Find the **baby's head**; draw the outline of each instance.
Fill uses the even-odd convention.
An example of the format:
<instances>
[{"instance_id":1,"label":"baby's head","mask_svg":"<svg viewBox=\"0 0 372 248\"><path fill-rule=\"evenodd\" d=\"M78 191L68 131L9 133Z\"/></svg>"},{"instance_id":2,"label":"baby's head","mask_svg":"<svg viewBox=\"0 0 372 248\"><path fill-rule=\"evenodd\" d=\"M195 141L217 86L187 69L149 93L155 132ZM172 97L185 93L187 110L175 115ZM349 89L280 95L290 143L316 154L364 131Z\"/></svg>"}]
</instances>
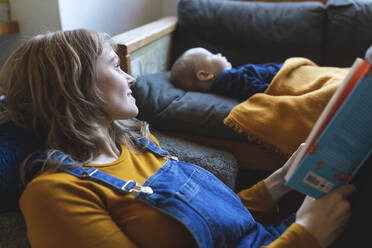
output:
<instances>
[{"instance_id":1,"label":"baby's head","mask_svg":"<svg viewBox=\"0 0 372 248\"><path fill-rule=\"evenodd\" d=\"M212 84L215 80L224 70L231 69L231 65L225 57L220 54L214 54L203 48L199 47L197 48L193 48L186 51L178 58L174 64L171 69L171 81L175 86L186 90L195 91L208 92Z\"/></svg>"}]
</instances>

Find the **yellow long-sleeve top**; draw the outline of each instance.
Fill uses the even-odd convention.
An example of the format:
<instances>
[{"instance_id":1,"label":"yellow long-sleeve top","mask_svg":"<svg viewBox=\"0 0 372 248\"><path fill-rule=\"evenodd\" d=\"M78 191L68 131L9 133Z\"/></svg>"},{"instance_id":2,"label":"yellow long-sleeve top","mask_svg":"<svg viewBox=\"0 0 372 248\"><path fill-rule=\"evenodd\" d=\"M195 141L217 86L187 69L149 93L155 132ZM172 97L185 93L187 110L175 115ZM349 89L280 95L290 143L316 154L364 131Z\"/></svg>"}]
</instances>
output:
<instances>
[{"instance_id":1,"label":"yellow long-sleeve top","mask_svg":"<svg viewBox=\"0 0 372 248\"><path fill-rule=\"evenodd\" d=\"M31 181L27 186L20 199L20 207L26 222L28 238L33 248L82 248L86 247L93 248L102 247L106 248L155 247L167 248L196 247L193 238L183 225L169 216L135 199L135 193L123 195L95 182L80 179L67 173L46 171ZM156 172L165 161L165 157L157 157L150 152L135 154L122 144L120 157L115 162L104 164L88 164L87 167L94 166L100 170L125 180L134 180L141 184L145 182L147 178ZM244 204L251 212L253 216L268 217L277 212L277 206L273 201L263 181L249 189L243 190L238 194ZM320 247L318 243L305 228L297 224L292 224L281 237L267 247L273 248L292 247L313 248Z\"/></svg>"}]
</instances>

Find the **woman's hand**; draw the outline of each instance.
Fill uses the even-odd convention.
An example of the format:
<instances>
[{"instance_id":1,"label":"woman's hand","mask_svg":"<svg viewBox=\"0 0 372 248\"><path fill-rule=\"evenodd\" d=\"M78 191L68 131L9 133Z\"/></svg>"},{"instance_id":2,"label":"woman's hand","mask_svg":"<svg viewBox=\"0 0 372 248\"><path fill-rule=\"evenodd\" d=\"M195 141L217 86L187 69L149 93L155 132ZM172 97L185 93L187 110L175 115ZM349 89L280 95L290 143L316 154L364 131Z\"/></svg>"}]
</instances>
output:
<instances>
[{"instance_id":1,"label":"woman's hand","mask_svg":"<svg viewBox=\"0 0 372 248\"><path fill-rule=\"evenodd\" d=\"M301 143L299 147L297 149L291 156L287 161L279 170L281 170L281 171L283 175L283 179L284 177L288 171L294 161L295 158L299 153L305 146L305 143Z\"/></svg>"},{"instance_id":2,"label":"woman's hand","mask_svg":"<svg viewBox=\"0 0 372 248\"><path fill-rule=\"evenodd\" d=\"M328 247L341 233L345 224L346 224L351 215L350 210L350 204L347 198L355 191L355 185L348 184L334 190L323 196L317 199L314 199L307 196L296 214L296 223L300 224L306 228L318 241L322 247Z\"/></svg>"},{"instance_id":3,"label":"woman's hand","mask_svg":"<svg viewBox=\"0 0 372 248\"><path fill-rule=\"evenodd\" d=\"M298 148L291 156L283 166L277 170L264 180L267 188L271 195L274 202L278 201L286 194L291 190L290 188L284 185L285 181L285 179L284 178L288 170L292 164L295 158L298 154L300 150L304 147L305 143L302 143Z\"/></svg>"}]
</instances>

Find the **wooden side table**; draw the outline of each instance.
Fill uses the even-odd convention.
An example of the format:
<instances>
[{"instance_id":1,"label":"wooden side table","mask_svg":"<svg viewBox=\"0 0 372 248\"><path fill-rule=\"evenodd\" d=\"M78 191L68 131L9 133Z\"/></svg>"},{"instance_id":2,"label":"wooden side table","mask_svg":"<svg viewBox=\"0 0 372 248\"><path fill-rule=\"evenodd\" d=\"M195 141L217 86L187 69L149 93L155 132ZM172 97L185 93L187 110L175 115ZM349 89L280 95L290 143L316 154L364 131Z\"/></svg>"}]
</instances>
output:
<instances>
[{"instance_id":1,"label":"wooden side table","mask_svg":"<svg viewBox=\"0 0 372 248\"><path fill-rule=\"evenodd\" d=\"M0 35L10 34L14 33L19 32L19 26L17 21L9 21L5 22L0 22Z\"/></svg>"}]
</instances>

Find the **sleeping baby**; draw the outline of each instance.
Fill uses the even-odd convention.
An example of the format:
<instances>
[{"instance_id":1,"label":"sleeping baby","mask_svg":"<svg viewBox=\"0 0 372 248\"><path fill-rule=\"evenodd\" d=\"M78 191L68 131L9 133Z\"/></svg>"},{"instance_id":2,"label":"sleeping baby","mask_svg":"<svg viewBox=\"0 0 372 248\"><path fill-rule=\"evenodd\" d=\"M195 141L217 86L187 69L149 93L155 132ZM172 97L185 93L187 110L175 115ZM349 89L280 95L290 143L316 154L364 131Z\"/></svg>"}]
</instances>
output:
<instances>
[{"instance_id":1,"label":"sleeping baby","mask_svg":"<svg viewBox=\"0 0 372 248\"><path fill-rule=\"evenodd\" d=\"M276 74L282 66L282 63L248 64L236 68L232 68L231 64L225 57L220 54L214 54L204 48L199 47L186 50L176 61L171 68L171 81L175 86L189 91L210 92L240 99L245 100L254 94L264 92Z\"/></svg>"}]
</instances>

